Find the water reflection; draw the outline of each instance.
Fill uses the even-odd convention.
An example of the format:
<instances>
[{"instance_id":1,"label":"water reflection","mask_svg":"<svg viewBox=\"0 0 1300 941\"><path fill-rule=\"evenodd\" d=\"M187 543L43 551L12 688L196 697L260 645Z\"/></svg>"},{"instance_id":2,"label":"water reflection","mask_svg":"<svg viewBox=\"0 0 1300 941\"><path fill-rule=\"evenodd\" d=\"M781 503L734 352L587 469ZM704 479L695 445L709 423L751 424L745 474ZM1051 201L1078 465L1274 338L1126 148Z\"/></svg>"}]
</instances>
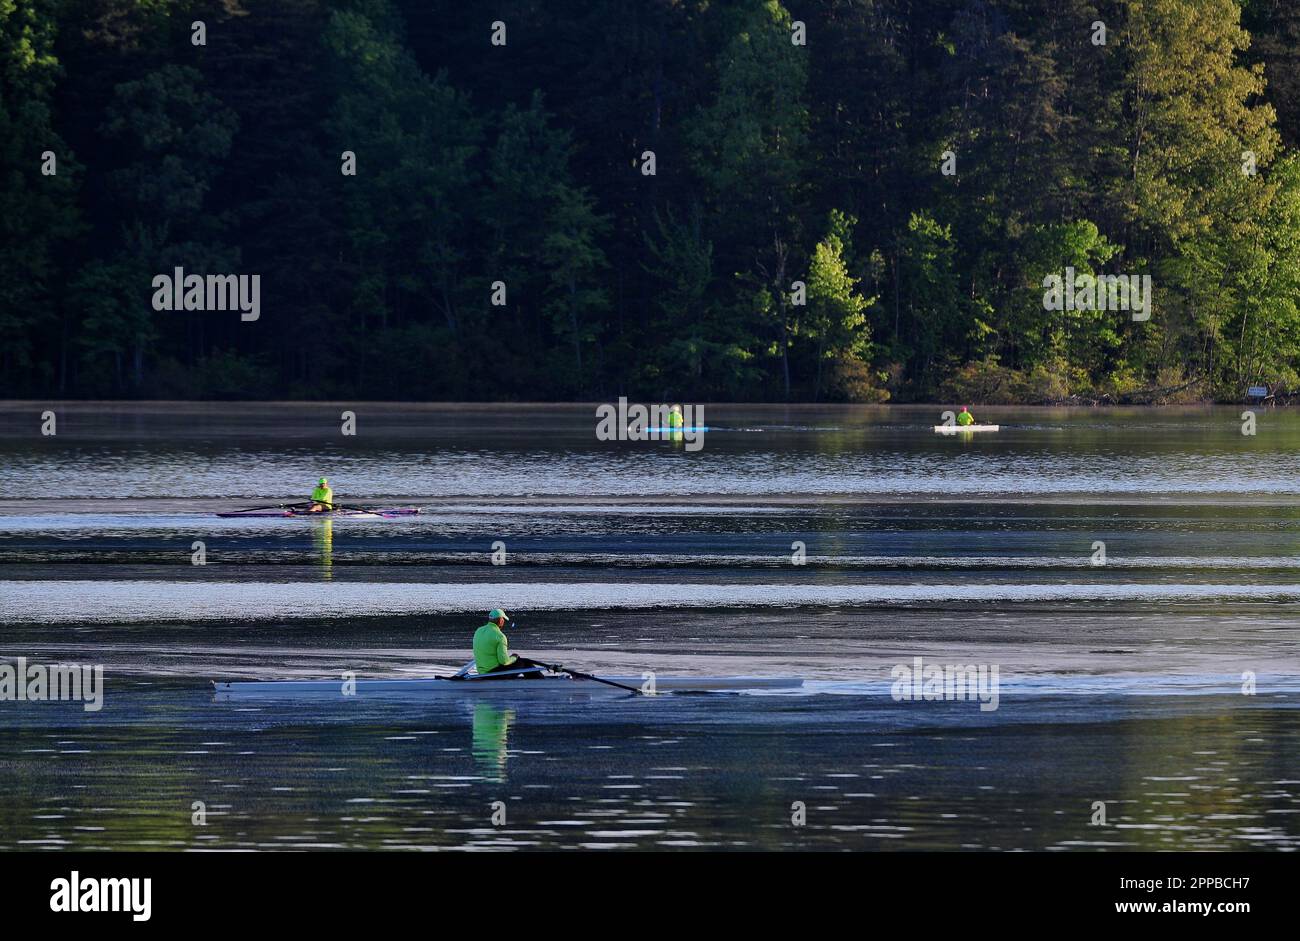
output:
<instances>
[{"instance_id":1,"label":"water reflection","mask_svg":"<svg viewBox=\"0 0 1300 941\"><path fill-rule=\"evenodd\" d=\"M805 697L795 709L780 697L603 702L600 707L538 703L527 706L527 748L519 748L516 710L498 705L340 701L219 708L204 690L121 690L94 719L72 708L27 703L10 712L0 755L8 784L0 812L0 848L425 848L720 847L742 849L1238 850L1300 848L1300 796L1293 768L1300 740L1295 697L1275 697L1271 704L1231 697L1026 699L1007 703L993 716L958 708L903 709L886 697ZM510 831L484 826L484 808L509 781ZM190 825L190 805L207 801L209 826ZM1107 826L1091 823L1095 800L1108 801ZM806 824L791 825L793 801L807 804Z\"/></svg>"},{"instance_id":2,"label":"water reflection","mask_svg":"<svg viewBox=\"0 0 1300 941\"><path fill-rule=\"evenodd\" d=\"M474 703L472 723L472 755L485 780L498 783L505 781L505 768L507 759L509 730L516 716L514 709L496 706L487 702Z\"/></svg>"},{"instance_id":3,"label":"water reflection","mask_svg":"<svg viewBox=\"0 0 1300 941\"><path fill-rule=\"evenodd\" d=\"M315 520L312 536L314 549L319 562L322 576L326 581L332 579L333 541L333 520L328 518Z\"/></svg>"}]
</instances>

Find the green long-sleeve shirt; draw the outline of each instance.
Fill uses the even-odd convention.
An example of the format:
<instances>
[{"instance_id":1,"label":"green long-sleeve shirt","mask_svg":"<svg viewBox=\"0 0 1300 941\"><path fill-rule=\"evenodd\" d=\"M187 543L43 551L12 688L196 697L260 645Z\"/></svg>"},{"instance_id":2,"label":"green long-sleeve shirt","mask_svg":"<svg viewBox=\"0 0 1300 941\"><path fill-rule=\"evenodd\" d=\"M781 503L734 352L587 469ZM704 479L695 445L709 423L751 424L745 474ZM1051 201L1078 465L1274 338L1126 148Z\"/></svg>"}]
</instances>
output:
<instances>
[{"instance_id":1,"label":"green long-sleeve shirt","mask_svg":"<svg viewBox=\"0 0 1300 941\"><path fill-rule=\"evenodd\" d=\"M473 650L477 673L484 674L502 665L513 663L517 658L509 654L507 638L495 622L488 622L476 630L473 640Z\"/></svg>"}]
</instances>

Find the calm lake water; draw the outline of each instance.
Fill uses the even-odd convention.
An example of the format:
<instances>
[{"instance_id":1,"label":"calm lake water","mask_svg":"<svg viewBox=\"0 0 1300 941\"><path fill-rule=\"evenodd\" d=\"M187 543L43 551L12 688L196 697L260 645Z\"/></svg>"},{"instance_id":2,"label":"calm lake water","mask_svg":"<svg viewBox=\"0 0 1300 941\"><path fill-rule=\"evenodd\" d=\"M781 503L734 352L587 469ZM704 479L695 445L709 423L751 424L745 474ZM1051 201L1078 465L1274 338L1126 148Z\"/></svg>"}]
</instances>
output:
<instances>
[{"instance_id":1,"label":"calm lake water","mask_svg":"<svg viewBox=\"0 0 1300 941\"><path fill-rule=\"evenodd\" d=\"M1300 414L1260 409L1254 435L1242 435L1242 408L1151 410L977 409L997 435L935 435L940 408L705 406L705 444L596 441L594 406L183 405L0 404L0 660L104 665L105 707L0 701L1 847L136 848L360 847L483 850L535 848L1078 849L1300 848ZM429 675L459 668L486 609L498 605L516 618L512 647L594 672L800 676L806 687L790 694L420 701L216 702L211 679ZM970 701L896 701L893 670L922 662L997 667L1000 691L996 710ZM303 498L325 473L341 502L422 506L423 515L399 520L221 519L214 512ZM40 436L41 411L57 412L58 435ZM356 412L357 435L340 435L341 411Z\"/></svg>"}]
</instances>

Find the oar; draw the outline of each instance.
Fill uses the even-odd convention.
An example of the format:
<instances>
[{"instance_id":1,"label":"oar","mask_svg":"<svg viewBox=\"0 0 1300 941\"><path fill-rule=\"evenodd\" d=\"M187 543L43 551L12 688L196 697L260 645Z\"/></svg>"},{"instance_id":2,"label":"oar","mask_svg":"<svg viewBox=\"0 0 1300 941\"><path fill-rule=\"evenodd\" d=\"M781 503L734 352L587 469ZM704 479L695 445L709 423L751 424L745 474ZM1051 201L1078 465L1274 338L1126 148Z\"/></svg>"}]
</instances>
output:
<instances>
[{"instance_id":1,"label":"oar","mask_svg":"<svg viewBox=\"0 0 1300 941\"><path fill-rule=\"evenodd\" d=\"M518 657L516 662L528 665L541 667L554 673L563 673L578 679L582 679L592 681L638 694L645 695L644 691L637 687L630 686L582 672L566 668L562 665L545 664L522 657Z\"/></svg>"},{"instance_id":2,"label":"oar","mask_svg":"<svg viewBox=\"0 0 1300 941\"><path fill-rule=\"evenodd\" d=\"M276 509L282 509L306 506L310 505L309 500L304 502L286 503L237 509L231 512L249 512L261 510Z\"/></svg>"},{"instance_id":3,"label":"oar","mask_svg":"<svg viewBox=\"0 0 1300 941\"><path fill-rule=\"evenodd\" d=\"M334 504L327 501L316 501L323 505L328 507L332 510L346 510L371 514L382 515L382 510L342 504Z\"/></svg>"}]
</instances>

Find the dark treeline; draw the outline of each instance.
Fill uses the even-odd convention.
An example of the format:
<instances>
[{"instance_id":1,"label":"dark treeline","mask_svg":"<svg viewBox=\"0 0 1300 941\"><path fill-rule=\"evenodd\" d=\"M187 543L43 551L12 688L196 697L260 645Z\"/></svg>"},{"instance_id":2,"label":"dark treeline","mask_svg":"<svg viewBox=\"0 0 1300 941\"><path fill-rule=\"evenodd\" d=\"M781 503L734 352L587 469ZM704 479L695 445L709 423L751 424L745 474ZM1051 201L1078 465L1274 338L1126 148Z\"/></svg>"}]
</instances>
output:
<instances>
[{"instance_id":1,"label":"dark treeline","mask_svg":"<svg viewBox=\"0 0 1300 941\"><path fill-rule=\"evenodd\" d=\"M1300 390L1300 8L1290 0L789 0L500 0L489 7L462 0L48 0L0 0L0 396L255 398L797 400L1144 401L1241 397L1248 384ZM260 319L244 323L236 311L155 311L151 279L180 265L188 273L261 275ZM1071 267L1081 273L1151 276L1150 319L1115 310L1045 310L1043 278ZM356 154L355 175L344 174L344 151Z\"/></svg>"}]
</instances>

